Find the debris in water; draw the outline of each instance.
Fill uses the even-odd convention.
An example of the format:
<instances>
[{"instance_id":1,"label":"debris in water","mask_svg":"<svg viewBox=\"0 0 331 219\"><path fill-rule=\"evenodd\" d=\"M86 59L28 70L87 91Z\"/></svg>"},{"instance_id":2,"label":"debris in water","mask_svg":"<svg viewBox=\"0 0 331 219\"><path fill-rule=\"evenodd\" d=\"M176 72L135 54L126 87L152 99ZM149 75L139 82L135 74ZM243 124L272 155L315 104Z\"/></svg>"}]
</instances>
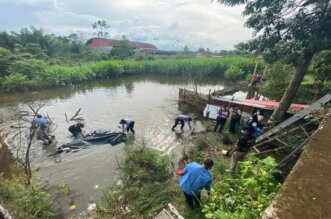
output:
<instances>
[{"instance_id":1,"label":"debris in water","mask_svg":"<svg viewBox=\"0 0 331 219\"><path fill-rule=\"evenodd\" d=\"M76 205L74 204L70 204L69 207L69 211L72 211L76 209Z\"/></svg>"},{"instance_id":2,"label":"debris in water","mask_svg":"<svg viewBox=\"0 0 331 219\"><path fill-rule=\"evenodd\" d=\"M91 216L95 214L97 209L96 203L89 203L87 208L87 212L89 216Z\"/></svg>"},{"instance_id":3,"label":"debris in water","mask_svg":"<svg viewBox=\"0 0 331 219\"><path fill-rule=\"evenodd\" d=\"M99 185L95 185L94 188L94 189L98 189L99 187Z\"/></svg>"}]
</instances>

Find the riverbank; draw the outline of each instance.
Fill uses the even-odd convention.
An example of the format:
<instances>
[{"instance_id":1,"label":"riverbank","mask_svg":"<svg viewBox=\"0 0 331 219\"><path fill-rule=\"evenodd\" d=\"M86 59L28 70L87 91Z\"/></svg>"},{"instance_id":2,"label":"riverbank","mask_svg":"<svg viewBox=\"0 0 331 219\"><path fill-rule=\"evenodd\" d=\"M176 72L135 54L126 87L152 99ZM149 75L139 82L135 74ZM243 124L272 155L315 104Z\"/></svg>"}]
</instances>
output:
<instances>
[{"instance_id":1,"label":"riverbank","mask_svg":"<svg viewBox=\"0 0 331 219\"><path fill-rule=\"evenodd\" d=\"M46 192L45 187L41 184L39 179L34 179L30 185L26 185L24 173L22 169L15 164L15 161L5 144L0 137L0 203L8 212L13 218L23 218L30 219L41 218L39 219L50 218L48 219L56 218L56 214L54 212L52 208L52 196L50 193Z\"/></svg>"},{"instance_id":2,"label":"riverbank","mask_svg":"<svg viewBox=\"0 0 331 219\"><path fill-rule=\"evenodd\" d=\"M221 151L224 149L230 149L239 136L226 133L220 135L217 133L206 131L193 134L188 138L183 140L181 145L183 153L187 159L188 162L193 161L202 163L204 159L209 158L214 159L215 165L211 171L214 177L213 188L210 198L203 192L202 197L203 209L189 210L185 203L185 199L178 185L178 176L174 175L172 170L184 167L184 163L175 161L146 147L130 146L126 149L126 158L121 169L122 175L121 179L117 183L117 187L113 187L105 190L104 195L97 207L101 217L106 218L116 216L116 218L150 218L156 216L168 203L172 203L183 217L192 219L211 218L237 218L241 217L248 218L256 218L261 216L264 209L268 206L278 189L279 185L272 177L273 172L271 170L276 164L273 159L259 160L253 157L248 160L244 165L244 174L233 176L226 171L229 167L229 158L223 156ZM211 125L208 121L205 125L206 129ZM268 184L268 189L262 188ZM223 142L229 143L227 146Z\"/></svg>"}]
</instances>

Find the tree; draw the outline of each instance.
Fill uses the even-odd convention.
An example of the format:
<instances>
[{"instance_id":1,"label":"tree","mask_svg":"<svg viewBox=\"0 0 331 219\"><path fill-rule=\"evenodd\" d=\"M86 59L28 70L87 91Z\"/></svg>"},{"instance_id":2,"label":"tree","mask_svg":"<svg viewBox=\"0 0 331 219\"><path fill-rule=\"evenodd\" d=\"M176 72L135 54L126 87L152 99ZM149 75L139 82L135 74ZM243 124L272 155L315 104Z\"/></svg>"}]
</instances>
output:
<instances>
[{"instance_id":1,"label":"tree","mask_svg":"<svg viewBox=\"0 0 331 219\"><path fill-rule=\"evenodd\" d=\"M200 47L197 52L201 53L205 52L205 49L202 47Z\"/></svg>"},{"instance_id":2,"label":"tree","mask_svg":"<svg viewBox=\"0 0 331 219\"><path fill-rule=\"evenodd\" d=\"M316 56L313 61L312 68L314 81L315 89L314 97L314 101L318 100L322 95L322 91L325 82L331 80L331 50L327 50L329 51L323 51Z\"/></svg>"},{"instance_id":3,"label":"tree","mask_svg":"<svg viewBox=\"0 0 331 219\"><path fill-rule=\"evenodd\" d=\"M243 15L248 17L246 22L246 26L253 29L255 32L254 38L246 43L237 44L237 48L245 51L263 55L268 62L282 60L295 65L296 71L280 102L279 106L273 113L271 119L277 121L281 120L287 111L305 75L314 55L323 50L331 48L331 8L329 0L256 0L249 1L242 0L217 0L219 3L231 6L243 4L245 7Z\"/></svg>"},{"instance_id":4,"label":"tree","mask_svg":"<svg viewBox=\"0 0 331 219\"><path fill-rule=\"evenodd\" d=\"M185 53L190 53L191 52L188 46L186 46L188 45L184 46L183 51Z\"/></svg>"},{"instance_id":5,"label":"tree","mask_svg":"<svg viewBox=\"0 0 331 219\"><path fill-rule=\"evenodd\" d=\"M129 44L129 40L127 39L125 35L123 35L121 40L120 41L119 45L115 46L114 46L110 52L110 56L116 59L122 59L120 60L126 59L132 56L134 53L132 46Z\"/></svg>"},{"instance_id":6,"label":"tree","mask_svg":"<svg viewBox=\"0 0 331 219\"><path fill-rule=\"evenodd\" d=\"M106 30L110 27L105 20L100 20L92 24L93 30L94 28L97 32L98 33L94 33L99 37L103 38L107 38L107 37L109 33Z\"/></svg>"}]
</instances>

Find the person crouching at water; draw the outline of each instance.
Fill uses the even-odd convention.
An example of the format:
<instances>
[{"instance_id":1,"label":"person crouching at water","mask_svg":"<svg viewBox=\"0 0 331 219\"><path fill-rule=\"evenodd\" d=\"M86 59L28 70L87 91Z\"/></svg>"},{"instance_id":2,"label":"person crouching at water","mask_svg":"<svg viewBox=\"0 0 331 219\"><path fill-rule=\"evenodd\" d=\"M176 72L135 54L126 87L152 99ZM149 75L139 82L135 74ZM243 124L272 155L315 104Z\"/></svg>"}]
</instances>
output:
<instances>
[{"instance_id":1,"label":"person crouching at water","mask_svg":"<svg viewBox=\"0 0 331 219\"><path fill-rule=\"evenodd\" d=\"M78 137L79 135L83 137L85 136L82 133L82 128L84 128L84 124L80 122L79 122L75 124L70 126L68 130L69 130L70 134L71 132L74 137Z\"/></svg>"},{"instance_id":2,"label":"person crouching at water","mask_svg":"<svg viewBox=\"0 0 331 219\"><path fill-rule=\"evenodd\" d=\"M130 118L125 118L127 119L121 119L119 123L119 124L123 125L121 126L123 134L126 130L127 132L131 131L133 133L135 133L134 129L132 128L134 128L134 124L135 124L134 120Z\"/></svg>"},{"instance_id":3,"label":"person crouching at water","mask_svg":"<svg viewBox=\"0 0 331 219\"><path fill-rule=\"evenodd\" d=\"M45 125L39 125L36 130L36 137L38 140L42 140L46 146L47 145L48 145L52 143L52 139L48 136L47 131L46 132L47 126Z\"/></svg>"},{"instance_id":4,"label":"person crouching at water","mask_svg":"<svg viewBox=\"0 0 331 219\"><path fill-rule=\"evenodd\" d=\"M187 124L188 125L190 130L192 130L190 122L192 121L192 118L190 116L184 115L178 115L175 120L175 123L172 128L172 131L175 131L176 126L180 123L181 123L181 128L182 132L185 125L186 122Z\"/></svg>"},{"instance_id":5,"label":"person crouching at water","mask_svg":"<svg viewBox=\"0 0 331 219\"><path fill-rule=\"evenodd\" d=\"M38 114L36 119L35 120L35 125L36 127L43 126L47 126L48 124L48 120L40 115L41 114Z\"/></svg>"}]
</instances>

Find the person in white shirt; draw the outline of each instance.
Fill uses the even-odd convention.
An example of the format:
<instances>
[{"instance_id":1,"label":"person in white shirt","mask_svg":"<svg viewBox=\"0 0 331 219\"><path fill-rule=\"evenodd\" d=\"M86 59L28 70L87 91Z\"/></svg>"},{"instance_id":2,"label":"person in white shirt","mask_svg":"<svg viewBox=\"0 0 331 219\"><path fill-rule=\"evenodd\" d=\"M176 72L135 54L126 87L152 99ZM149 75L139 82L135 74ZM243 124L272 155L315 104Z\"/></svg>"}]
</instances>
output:
<instances>
[{"instance_id":1,"label":"person in white shirt","mask_svg":"<svg viewBox=\"0 0 331 219\"><path fill-rule=\"evenodd\" d=\"M226 122L228 117L229 117L230 113L228 109L226 108L228 107L221 107L218 112L218 114L216 120L216 124L214 128L214 132L216 132L219 127L219 132L221 133Z\"/></svg>"},{"instance_id":2,"label":"person in white shirt","mask_svg":"<svg viewBox=\"0 0 331 219\"><path fill-rule=\"evenodd\" d=\"M192 130L190 122L192 121L192 117L191 117L187 115L178 115L175 120L175 123L172 128L172 131L175 131L176 126L180 123L181 123L181 129L182 131L185 125L186 122L187 124L188 125L190 130Z\"/></svg>"}]
</instances>

